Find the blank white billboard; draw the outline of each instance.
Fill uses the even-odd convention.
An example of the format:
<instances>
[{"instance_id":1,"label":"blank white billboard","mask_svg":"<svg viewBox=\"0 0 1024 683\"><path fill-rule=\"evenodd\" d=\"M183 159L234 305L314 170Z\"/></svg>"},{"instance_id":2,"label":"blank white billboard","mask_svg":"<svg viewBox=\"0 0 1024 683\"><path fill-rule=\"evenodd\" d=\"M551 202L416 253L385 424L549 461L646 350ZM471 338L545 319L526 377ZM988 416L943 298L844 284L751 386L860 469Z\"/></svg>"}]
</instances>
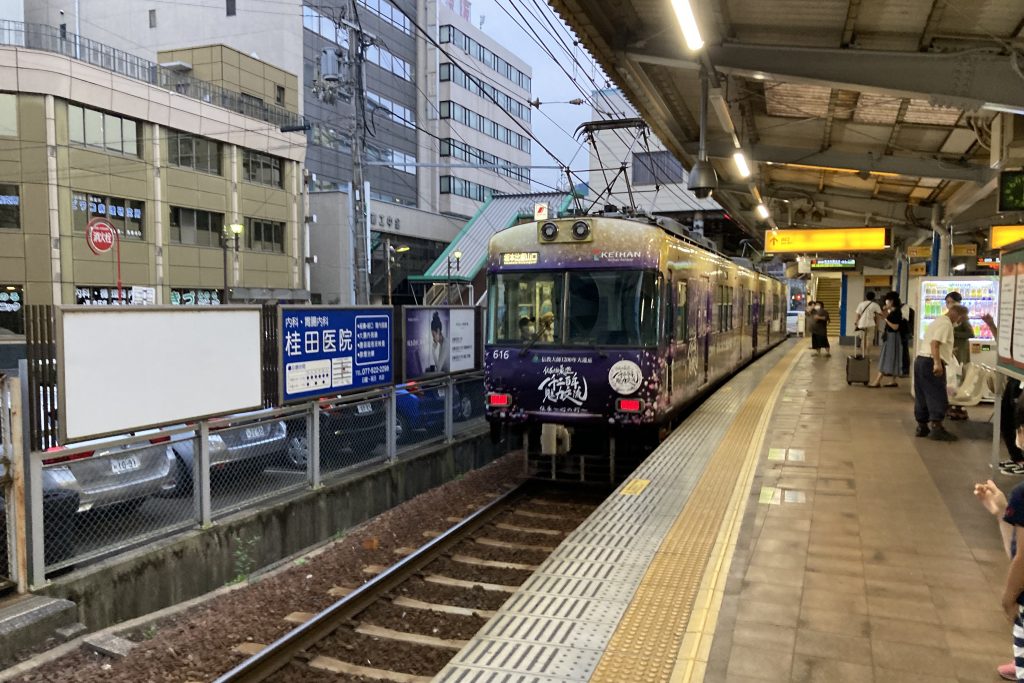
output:
<instances>
[{"instance_id":1,"label":"blank white billboard","mask_svg":"<svg viewBox=\"0 0 1024 683\"><path fill-rule=\"evenodd\" d=\"M93 307L60 307L58 315L58 368L60 375L61 435L64 442L103 435L124 433L148 427L178 423L209 416L258 408L261 404L261 319L259 307L218 307L200 308L127 306L101 309Z\"/></svg>"}]
</instances>

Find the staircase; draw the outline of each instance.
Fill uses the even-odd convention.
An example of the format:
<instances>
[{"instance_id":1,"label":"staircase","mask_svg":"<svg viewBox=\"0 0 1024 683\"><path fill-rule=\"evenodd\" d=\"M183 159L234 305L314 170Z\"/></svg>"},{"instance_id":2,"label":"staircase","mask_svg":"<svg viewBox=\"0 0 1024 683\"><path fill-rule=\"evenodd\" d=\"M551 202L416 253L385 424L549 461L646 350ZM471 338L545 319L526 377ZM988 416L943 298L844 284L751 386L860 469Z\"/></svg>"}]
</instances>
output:
<instances>
[{"instance_id":1,"label":"staircase","mask_svg":"<svg viewBox=\"0 0 1024 683\"><path fill-rule=\"evenodd\" d=\"M818 277L817 282L815 299L823 302L830 316L830 321L828 327L828 336L832 338L838 338L840 334L841 278Z\"/></svg>"}]
</instances>

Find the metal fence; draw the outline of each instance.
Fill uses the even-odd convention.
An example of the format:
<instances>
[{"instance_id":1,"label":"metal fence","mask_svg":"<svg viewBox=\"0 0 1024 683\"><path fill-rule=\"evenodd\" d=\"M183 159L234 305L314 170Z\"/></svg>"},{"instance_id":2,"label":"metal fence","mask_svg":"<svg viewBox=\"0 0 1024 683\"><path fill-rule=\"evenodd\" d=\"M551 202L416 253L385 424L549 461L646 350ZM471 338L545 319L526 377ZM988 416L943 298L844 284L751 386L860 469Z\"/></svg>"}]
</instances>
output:
<instances>
[{"instance_id":1,"label":"metal fence","mask_svg":"<svg viewBox=\"0 0 1024 683\"><path fill-rule=\"evenodd\" d=\"M123 437L98 439L70 447L51 447L33 452L27 485L31 524L29 584L38 586L46 575L129 550L185 529L208 525L219 517L287 498L331 480L354 476L362 468L409 456L414 449L447 443L483 423L483 373L473 373L342 397L138 433Z\"/></svg>"},{"instance_id":2,"label":"metal fence","mask_svg":"<svg viewBox=\"0 0 1024 683\"><path fill-rule=\"evenodd\" d=\"M59 54L118 74L269 123L277 127L301 125L302 120L300 116L274 104L268 104L210 83L193 78L126 52L49 25L3 20L0 24L0 45L21 47Z\"/></svg>"}]
</instances>

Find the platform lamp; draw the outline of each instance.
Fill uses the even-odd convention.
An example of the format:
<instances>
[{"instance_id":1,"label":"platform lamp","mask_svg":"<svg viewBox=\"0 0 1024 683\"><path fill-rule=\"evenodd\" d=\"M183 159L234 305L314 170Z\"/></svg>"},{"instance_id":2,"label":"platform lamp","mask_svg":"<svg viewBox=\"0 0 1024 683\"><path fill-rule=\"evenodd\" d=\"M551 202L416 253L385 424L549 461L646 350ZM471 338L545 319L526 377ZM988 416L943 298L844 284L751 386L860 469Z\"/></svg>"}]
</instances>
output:
<instances>
[{"instance_id":1,"label":"platform lamp","mask_svg":"<svg viewBox=\"0 0 1024 683\"><path fill-rule=\"evenodd\" d=\"M446 301L447 305L451 306L450 292L452 265L452 260L454 257L455 263L455 269L458 274L460 267L460 263L462 254L461 251L454 251L447 257L447 274L446 297Z\"/></svg>"},{"instance_id":2,"label":"platform lamp","mask_svg":"<svg viewBox=\"0 0 1024 683\"><path fill-rule=\"evenodd\" d=\"M411 247L407 245L400 245L394 248L391 244L390 238L386 238L386 253L385 258L387 282L387 289L388 305L392 306L392 264L397 261L397 254L404 253L410 251Z\"/></svg>"},{"instance_id":3,"label":"platform lamp","mask_svg":"<svg viewBox=\"0 0 1024 683\"><path fill-rule=\"evenodd\" d=\"M221 246L223 250L224 266L224 303L228 303L230 299L229 278L229 255L232 246L235 253L239 252L239 239L244 227L242 224L234 223L222 229L220 240Z\"/></svg>"}]
</instances>

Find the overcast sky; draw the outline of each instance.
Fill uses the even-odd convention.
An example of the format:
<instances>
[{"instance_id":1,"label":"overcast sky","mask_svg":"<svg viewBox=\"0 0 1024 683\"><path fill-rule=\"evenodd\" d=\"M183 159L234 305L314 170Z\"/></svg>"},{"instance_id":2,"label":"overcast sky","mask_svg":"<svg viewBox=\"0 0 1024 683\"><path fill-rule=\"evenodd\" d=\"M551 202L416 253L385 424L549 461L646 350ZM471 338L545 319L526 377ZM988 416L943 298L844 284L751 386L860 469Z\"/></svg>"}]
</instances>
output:
<instances>
[{"instance_id":1,"label":"overcast sky","mask_svg":"<svg viewBox=\"0 0 1024 683\"><path fill-rule=\"evenodd\" d=\"M558 103L582 97L580 91L554 61L521 26L524 22L516 12L515 7L520 9L571 76L575 78L588 96L594 88L589 75L601 86L605 86L605 78L582 47L572 48L573 35L544 0L535 4L529 0L473 0L472 9L473 21L478 27L483 17L483 30L514 52L532 67L532 97L541 99L541 111L532 110L532 130L535 138L544 144L563 163L570 163L574 171L585 169L589 162L588 149L580 151L580 144L571 137L577 125L594 117L589 104L575 105ZM542 7L547 17L557 28L564 44L574 51L580 66L575 65L569 55L555 43L548 24L536 21L523 7L539 14L538 4ZM535 189L542 190L547 186L556 186L562 177L557 169L534 169L532 173ZM534 165L547 166L556 164L535 140L531 146Z\"/></svg>"}]
</instances>

